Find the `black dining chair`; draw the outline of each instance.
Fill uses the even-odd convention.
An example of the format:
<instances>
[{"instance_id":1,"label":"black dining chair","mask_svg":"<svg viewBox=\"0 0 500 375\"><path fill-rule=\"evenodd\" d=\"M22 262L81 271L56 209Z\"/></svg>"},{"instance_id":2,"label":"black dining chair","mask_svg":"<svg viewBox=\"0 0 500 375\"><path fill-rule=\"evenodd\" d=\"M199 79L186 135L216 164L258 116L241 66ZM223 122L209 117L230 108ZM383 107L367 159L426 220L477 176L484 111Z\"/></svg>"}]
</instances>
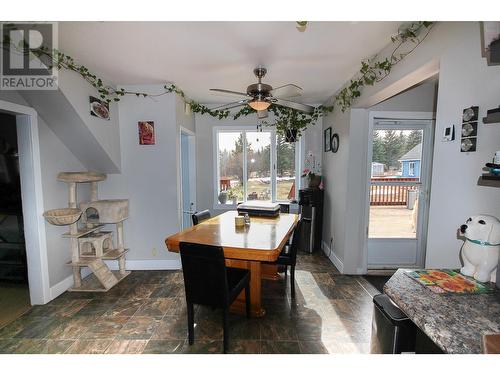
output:
<instances>
[{"instance_id":1,"label":"black dining chair","mask_svg":"<svg viewBox=\"0 0 500 375\"><path fill-rule=\"evenodd\" d=\"M180 242L180 250L184 281L188 320L188 336L190 345L194 344L194 304L203 305L223 309L223 341L224 353L227 353L229 330L228 323L229 308L241 291L245 288L246 310L247 318L250 318L250 270L226 267L225 260L222 247L191 243Z\"/></svg>"},{"instance_id":2,"label":"black dining chair","mask_svg":"<svg viewBox=\"0 0 500 375\"><path fill-rule=\"evenodd\" d=\"M208 210L204 210L202 211L196 212L192 215L192 219L193 225L198 225L199 223L208 219L211 217L210 211Z\"/></svg>"},{"instance_id":3,"label":"black dining chair","mask_svg":"<svg viewBox=\"0 0 500 375\"><path fill-rule=\"evenodd\" d=\"M288 266L290 266L291 284L291 297L295 299L295 272L297 253L299 245L301 241L301 237L303 234L303 223L305 219L300 219L297 224L294 230L291 244L286 246L280 254L277 260L268 264L283 266L285 267L284 275L285 273L285 279L287 276Z\"/></svg>"}]
</instances>

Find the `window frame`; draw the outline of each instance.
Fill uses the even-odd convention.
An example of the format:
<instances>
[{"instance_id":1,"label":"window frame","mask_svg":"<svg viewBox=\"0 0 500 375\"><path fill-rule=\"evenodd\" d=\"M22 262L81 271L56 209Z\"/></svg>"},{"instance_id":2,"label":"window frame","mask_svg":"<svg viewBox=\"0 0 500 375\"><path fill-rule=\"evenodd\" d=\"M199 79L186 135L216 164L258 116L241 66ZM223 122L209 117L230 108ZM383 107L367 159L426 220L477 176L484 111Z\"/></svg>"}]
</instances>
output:
<instances>
[{"instance_id":1,"label":"window frame","mask_svg":"<svg viewBox=\"0 0 500 375\"><path fill-rule=\"evenodd\" d=\"M411 177L415 177L415 168L416 162L414 161L409 161L408 164L408 176Z\"/></svg>"},{"instance_id":2,"label":"window frame","mask_svg":"<svg viewBox=\"0 0 500 375\"><path fill-rule=\"evenodd\" d=\"M258 132L256 125L248 125L246 126L218 126L214 127L212 136L213 142L213 148L212 152L213 156L213 209L235 209L237 205L233 205L232 201L222 205L218 200L220 180L219 159L219 133L237 133ZM270 133L271 137L270 161L271 169L271 201L279 203L289 203L288 199L277 201L277 136L275 128L263 129L263 133ZM303 136L296 142L295 157L295 195L294 199L298 199L298 191L301 187L301 180L300 175L303 157ZM247 162L247 141L246 136L242 138L244 142L243 149L243 191L244 201L247 202Z\"/></svg>"}]
</instances>

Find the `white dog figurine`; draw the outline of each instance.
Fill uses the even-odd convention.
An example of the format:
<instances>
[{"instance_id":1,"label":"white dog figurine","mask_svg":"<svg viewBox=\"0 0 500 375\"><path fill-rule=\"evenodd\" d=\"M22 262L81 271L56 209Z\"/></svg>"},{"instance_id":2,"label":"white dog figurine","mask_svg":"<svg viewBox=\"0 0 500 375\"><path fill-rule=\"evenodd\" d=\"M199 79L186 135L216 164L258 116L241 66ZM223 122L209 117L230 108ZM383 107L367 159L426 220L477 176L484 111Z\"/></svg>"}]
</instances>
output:
<instances>
[{"instance_id":1,"label":"white dog figurine","mask_svg":"<svg viewBox=\"0 0 500 375\"><path fill-rule=\"evenodd\" d=\"M477 280L481 282L495 281L500 248L500 221L496 217L488 215L479 215L470 217L460 228L460 232L465 236L465 241L462 247L462 256L464 264L460 271L463 275L472 276Z\"/></svg>"}]
</instances>

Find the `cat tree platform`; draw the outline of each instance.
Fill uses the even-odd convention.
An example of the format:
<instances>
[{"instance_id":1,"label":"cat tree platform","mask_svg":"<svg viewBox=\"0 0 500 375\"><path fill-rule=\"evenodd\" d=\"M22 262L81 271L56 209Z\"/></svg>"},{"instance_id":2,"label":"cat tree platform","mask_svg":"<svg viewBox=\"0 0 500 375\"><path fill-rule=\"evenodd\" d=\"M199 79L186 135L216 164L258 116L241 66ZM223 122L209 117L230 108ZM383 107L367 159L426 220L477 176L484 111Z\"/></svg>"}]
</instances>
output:
<instances>
[{"instance_id":1,"label":"cat tree platform","mask_svg":"<svg viewBox=\"0 0 500 375\"><path fill-rule=\"evenodd\" d=\"M95 172L62 172L58 174L57 179L59 181L69 183L86 183L104 181L106 178L106 174L99 173Z\"/></svg>"}]
</instances>

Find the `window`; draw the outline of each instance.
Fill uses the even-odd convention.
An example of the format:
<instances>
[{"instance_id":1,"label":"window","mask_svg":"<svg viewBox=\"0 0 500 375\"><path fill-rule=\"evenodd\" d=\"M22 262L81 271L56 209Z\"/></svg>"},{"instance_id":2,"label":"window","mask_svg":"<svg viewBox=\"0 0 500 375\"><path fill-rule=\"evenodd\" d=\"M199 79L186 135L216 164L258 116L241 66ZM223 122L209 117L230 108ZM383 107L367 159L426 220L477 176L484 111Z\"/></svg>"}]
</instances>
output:
<instances>
[{"instance_id":1,"label":"window","mask_svg":"<svg viewBox=\"0 0 500 375\"><path fill-rule=\"evenodd\" d=\"M297 165L299 160L298 149L299 143L288 143L281 137L276 135L274 129L256 131L254 127L248 128L225 128L214 128L214 152L216 156L215 205L233 205L237 202L257 200L262 201L289 201L295 199L297 195L299 178Z\"/></svg>"},{"instance_id":2,"label":"window","mask_svg":"<svg viewBox=\"0 0 500 375\"><path fill-rule=\"evenodd\" d=\"M415 162L409 162L409 173L408 171L409 176L415 176Z\"/></svg>"}]
</instances>

